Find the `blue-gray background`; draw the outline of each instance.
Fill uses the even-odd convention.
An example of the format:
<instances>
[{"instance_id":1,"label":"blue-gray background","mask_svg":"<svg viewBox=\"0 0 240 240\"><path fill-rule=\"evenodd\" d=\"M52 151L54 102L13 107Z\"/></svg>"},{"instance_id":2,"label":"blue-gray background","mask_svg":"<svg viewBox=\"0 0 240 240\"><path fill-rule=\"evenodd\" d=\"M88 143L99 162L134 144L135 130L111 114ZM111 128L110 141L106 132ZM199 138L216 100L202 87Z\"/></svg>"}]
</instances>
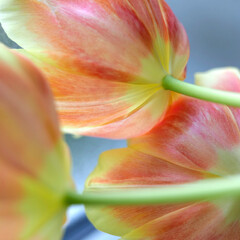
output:
<instances>
[{"instance_id":1,"label":"blue-gray background","mask_svg":"<svg viewBox=\"0 0 240 240\"><path fill-rule=\"evenodd\" d=\"M193 82L194 72L205 71L214 67L233 66L240 68L240 0L166 0L185 27L189 37L191 48L191 53L188 65L188 69L187 82ZM65 136L70 147L73 160L73 166L72 173L77 187L80 192L83 188L84 182L88 175L96 165L99 154L104 151L109 149L122 147L126 145L125 141L116 141L103 139L84 137L75 139L70 136ZM65 240L114 240L119 238L97 231L88 221L85 216L83 207L73 207L68 211L69 219L66 229ZM8 39L0 27L0 41L11 47L16 47L16 45Z\"/></svg>"}]
</instances>

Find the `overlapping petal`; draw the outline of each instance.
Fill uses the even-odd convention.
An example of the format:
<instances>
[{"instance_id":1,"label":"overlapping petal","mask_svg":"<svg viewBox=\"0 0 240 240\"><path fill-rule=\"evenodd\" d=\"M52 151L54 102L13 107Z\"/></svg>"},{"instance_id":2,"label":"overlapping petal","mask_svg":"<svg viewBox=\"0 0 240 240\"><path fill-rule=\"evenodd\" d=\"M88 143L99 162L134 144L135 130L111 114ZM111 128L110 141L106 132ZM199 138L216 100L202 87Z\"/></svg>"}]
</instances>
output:
<instances>
[{"instance_id":1,"label":"overlapping petal","mask_svg":"<svg viewBox=\"0 0 240 240\"><path fill-rule=\"evenodd\" d=\"M195 76L195 83L198 85L221 90L236 92L240 92L240 74L239 69L232 67L226 67L224 68L218 68L210 70L206 72L200 73L196 73Z\"/></svg>"},{"instance_id":2,"label":"overlapping petal","mask_svg":"<svg viewBox=\"0 0 240 240\"><path fill-rule=\"evenodd\" d=\"M52 94L42 74L26 59L21 56L12 53L4 47L0 46L0 130L1 134L0 149L0 233L6 240L21 239L42 239L47 240L60 239L61 235L61 228L65 215L65 206L62 200L63 193L71 187L71 183L69 171L69 158L67 149L59 131L58 121L54 108Z\"/></svg>"},{"instance_id":3,"label":"overlapping petal","mask_svg":"<svg viewBox=\"0 0 240 240\"><path fill-rule=\"evenodd\" d=\"M183 27L178 21L164 0L127 0L121 1L115 0L71 1L55 0L51 1L3 0L0 4L0 21L9 36L25 49L25 54L38 64L45 72L53 90L63 128L66 132L113 138L127 138L140 135L151 129L164 114L172 100L172 93L162 89L161 82L164 76L170 74L179 79L184 79L189 52L188 38Z\"/></svg>"},{"instance_id":4,"label":"overlapping petal","mask_svg":"<svg viewBox=\"0 0 240 240\"><path fill-rule=\"evenodd\" d=\"M201 86L218 89L221 90L225 90L235 92L240 92L240 73L239 69L232 67L227 67L223 68L218 68L202 73L197 73L195 76L195 80L196 84ZM235 107L230 107L231 110L237 122L238 126L240 126L240 109Z\"/></svg>"},{"instance_id":5,"label":"overlapping petal","mask_svg":"<svg viewBox=\"0 0 240 240\"><path fill-rule=\"evenodd\" d=\"M208 178L217 178L240 173L240 140L239 121L240 113L238 109L212 103L209 103L191 98L182 96L173 104L162 121L150 131L143 136L129 140L128 148L107 151L101 155L97 166L86 182L86 191L100 192L105 189L133 189L143 187L159 187L165 185L186 183ZM238 203L240 199L234 198L227 198L206 202L197 202L189 204L156 205L152 206L119 206L109 207L105 206L97 207L87 206L86 211L89 218L97 228L111 234L121 236L123 240L170 240L175 239L198 240L220 240L239 239L240 229L240 223ZM231 86L239 86L240 78L235 76L223 85L223 70L214 77L215 87L220 86L225 90L230 90ZM209 75L204 74L201 81L209 84ZM235 91L240 91L235 87Z\"/></svg>"}]
</instances>

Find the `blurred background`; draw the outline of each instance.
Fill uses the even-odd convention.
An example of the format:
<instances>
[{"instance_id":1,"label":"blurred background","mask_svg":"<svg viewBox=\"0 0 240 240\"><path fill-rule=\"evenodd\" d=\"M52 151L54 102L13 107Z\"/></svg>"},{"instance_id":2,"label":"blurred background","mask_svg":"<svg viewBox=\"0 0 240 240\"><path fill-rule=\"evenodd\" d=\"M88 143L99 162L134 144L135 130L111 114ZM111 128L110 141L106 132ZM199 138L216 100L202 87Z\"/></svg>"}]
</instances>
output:
<instances>
[{"instance_id":1,"label":"blurred background","mask_svg":"<svg viewBox=\"0 0 240 240\"><path fill-rule=\"evenodd\" d=\"M203 0L199 1L187 0L165 0L171 7L178 18L182 22L185 27L189 37L191 49L190 59L188 65L187 81L193 83L194 79L194 73L208 70L215 67L234 66L240 68L240 0L210 0ZM84 185L84 181L97 164L98 157L100 153L107 150L126 146L126 142L122 140L120 141L86 137L74 138L69 135L64 136L70 147L73 160L72 174L78 190L82 192ZM115 240L119 238L97 231L86 218L83 207L73 206L68 210L68 221L65 227L66 229L64 240ZM0 25L0 41L12 48L18 46L8 38Z\"/></svg>"}]
</instances>

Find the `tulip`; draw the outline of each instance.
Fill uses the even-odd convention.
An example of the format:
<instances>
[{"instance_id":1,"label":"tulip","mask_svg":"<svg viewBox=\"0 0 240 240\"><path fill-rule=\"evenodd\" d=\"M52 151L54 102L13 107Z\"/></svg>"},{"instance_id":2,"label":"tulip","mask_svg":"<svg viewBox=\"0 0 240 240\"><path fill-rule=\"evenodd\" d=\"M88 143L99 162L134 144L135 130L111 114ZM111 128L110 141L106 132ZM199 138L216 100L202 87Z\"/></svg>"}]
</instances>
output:
<instances>
[{"instance_id":1,"label":"tulip","mask_svg":"<svg viewBox=\"0 0 240 240\"><path fill-rule=\"evenodd\" d=\"M0 129L1 135L0 148L0 231L1 239L8 240L26 240L33 239L56 240L61 239L62 232L61 229L65 216L66 207L63 200L63 196L65 192L72 188L72 182L70 177L68 152L59 130L57 115L54 108L53 99L52 94L44 78L37 68L25 58L8 50L0 44Z\"/></svg>"},{"instance_id":2,"label":"tulip","mask_svg":"<svg viewBox=\"0 0 240 240\"><path fill-rule=\"evenodd\" d=\"M127 148L110 150L100 156L99 163L86 182L86 194L95 193L113 192L125 190L129 192L144 188L151 188L163 190L162 194L167 193L165 187L178 184L182 186L193 183L193 193L189 199L194 199L194 194L208 191L208 185L205 183L205 190L196 184L202 181L214 181L215 187L209 185L209 189L216 191L224 186L220 184L233 175L239 178L240 170L240 110L238 109L181 96L173 104L166 114L164 120L142 137L129 139ZM105 232L122 237L121 240L170 240L174 239L195 240L238 240L240 235L239 188L237 193L230 195L224 194L220 197L211 198L205 197L204 201L193 201L182 203L177 198L170 201L176 204L167 203L163 205L108 206L104 205L98 206L87 205L86 211L89 218L97 228ZM238 70L233 68L225 68L223 69L216 69L203 74L196 74L197 84L218 89L231 91L240 92L240 75ZM230 183L225 190L232 187ZM182 195L180 187L178 193ZM208 192L209 197L212 192Z\"/></svg>"},{"instance_id":3,"label":"tulip","mask_svg":"<svg viewBox=\"0 0 240 240\"><path fill-rule=\"evenodd\" d=\"M113 0L102 1L96 0L91 1L59 0L47 1L30 0L1 0L0 7L0 20L7 34L23 48L22 52L34 61L45 73L53 91L63 130L68 133L113 138L128 138L137 136L147 132L163 117L168 107L174 100L176 94L162 88L162 79L169 74L174 77L181 80L185 79L186 65L189 54L189 45L187 36L183 27L176 18L171 10L164 0L125 0L121 1Z\"/></svg>"}]
</instances>

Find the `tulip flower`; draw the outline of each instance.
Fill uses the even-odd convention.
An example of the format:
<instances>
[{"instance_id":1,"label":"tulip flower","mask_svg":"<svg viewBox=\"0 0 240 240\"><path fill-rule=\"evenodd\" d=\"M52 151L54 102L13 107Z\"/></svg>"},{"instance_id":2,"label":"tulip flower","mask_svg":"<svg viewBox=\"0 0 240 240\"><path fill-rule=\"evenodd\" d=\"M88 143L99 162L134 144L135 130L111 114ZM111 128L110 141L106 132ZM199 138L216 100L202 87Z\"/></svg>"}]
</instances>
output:
<instances>
[{"instance_id":1,"label":"tulip flower","mask_svg":"<svg viewBox=\"0 0 240 240\"><path fill-rule=\"evenodd\" d=\"M57 115L54 108L52 94L43 76L35 66L24 58L11 52L0 44L0 131L1 133L0 148L0 231L1 239L8 240L24 240L35 239L54 240L61 239L62 232L61 229L65 216L66 207L63 200L63 196L65 192L72 188L69 167L69 155L59 130Z\"/></svg>"},{"instance_id":2,"label":"tulip flower","mask_svg":"<svg viewBox=\"0 0 240 240\"><path fill-rule=\"evenodd\" d=\"M232 195L224 194L220 197L210 198L211 189L216 192L223 187L221 183L234 174L239 179L240 169L240 130L240 109L232 108L187 97L182 95L173 104L166 114L165 118L154 128L143 136L129 140L127 148L110 150L100 156L99 163L86 182L86 193L113 192L117 190L135 191L142 188L160 188L159 195L167 192L166 186L177 184L183 185L193 183L189 199L194 199L194 194L199 195L197 191L208 193L203 201L192 201L188 203L180 203L177 198L172 200L175 204L166 201L166 205L108 206L104 205L98 206L87 205L86 210L88 217L99 230L115 235L120 236L125 240L170 240L174 239L195 240L238 240L240 235L239 191ZM198 84L223 90L240 92L240 75L238 70L233 68L216 69L196 76ZM205 188L200 188L200 180L214 182L215 186L204 184ZM231 187L231 183L224 187L227 192ZM183 194L180 187L178 194Z\"/></svg>"},{"instance_id":3,"label":"tulip flower","mask_svg":"<svg viewBox=\"0 0 240 240\"><path fill-rule=\"evenodd\" d=\"M34 61L45 73L53 91L62 125L64 131L69 133L114 138L126 138L138 136L150 130L162 117L174 99L175 94L162 88L162 79L169 74L174 77L181 80L185 79L186 65L189 54L189 45L187 36L183 27L176 18L171 10L164 0L147 0L143 1L135 0L122 1L112 0L102 1L94 0L78 1L70 0L66 1L60 0L47 1L30 0L1 0L0 7L0 20L7 34L23 48L22 52Z\"/></svg>"}]
</instances>

